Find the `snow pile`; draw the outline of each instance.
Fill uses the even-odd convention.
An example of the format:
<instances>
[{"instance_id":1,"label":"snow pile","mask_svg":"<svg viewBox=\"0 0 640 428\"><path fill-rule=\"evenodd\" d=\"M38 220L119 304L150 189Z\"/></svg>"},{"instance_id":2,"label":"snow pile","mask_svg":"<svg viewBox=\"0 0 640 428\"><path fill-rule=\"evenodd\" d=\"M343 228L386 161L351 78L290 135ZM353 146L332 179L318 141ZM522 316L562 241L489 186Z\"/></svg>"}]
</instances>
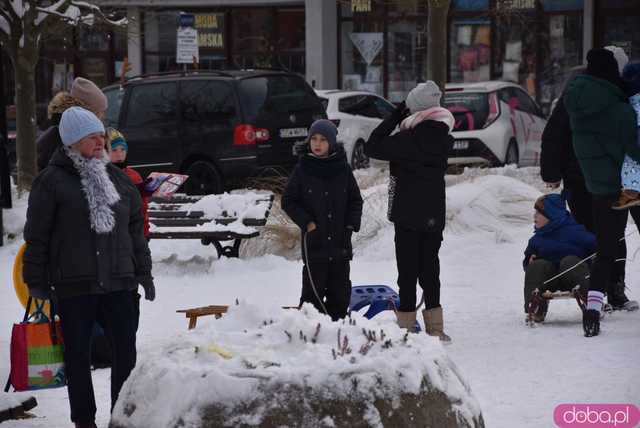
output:
<instances>
[{"instance_id":1,"label":"snow pile","mask_svg":"<svg viewBox=\"0 0 640 428\"><path fill-rule=\"evenodd\" d=\"M447 188L447 214L446 231L455 234L463 234L475 231L487 232L495 235L497 242L514 242L507 232L515 225L533 224L533 204L536 198L540 196L540 192L532 187L518 180L498 175L488 175L452 186Z\"/></svg>"},{"instance_id":2,"label":"snow pile","mask_svg":"<svg viewBox=\"0 0 640 428\"><path fill-rule=\"evenodd\" d=\"M20 397L12 393L8 393L0 392L0 413L10 409L16 408L21 406Z\"/></svg>"},{"instance_id":3,"label":"snow pile","mask_svg":"<svg viewBox=\"0 0 640 428\"><path fill-rule=\"evenodd\" d=\"M202 421L208 406L219 405L229 408L240 406L257 397L266 388L284 385L288 388L299 388L306 393L298 401L308 400L307 394L320 393L324 402L360 396L367 408L368 426L380 426L381 417L374 403L375 399L393 401L396 409L403 403L397 403L401 394L420 394L425 388L446 395L461 426L474 426L481 418L478 403L437 339L423 334L407 334L392 323L380 324L355 314L353 320L334 323L307 304L301 311L241 303L231 307L223 318L200 328L169 339L163 344L149 350L126 382L112 416L114 426L130 427L145 426L164 427L183 426L187 427L206 426ZM231 426L260 425L264 415L283 403L275 396L269 396L254 413L228 415L226 422Z\"/></svg>"},{"instance_id":4,"label":"snow pile","mask_svg":"<svg viewBox=\"0 0 640 428\"><path fill-rule=\"evenodd\" d=\"M5 238L10 239L17 239L21 240L24 226L26 221L26 213L28 202L28 193L24 193L19 195L14 185L12 185L12 209L2 209L3 217L3 225Z\"/></svg>"},{"instance_id":5,"label":"snow pile","mask_svg":"<svg viewBox=\"0 0 640 428\"><path fill-rule=\"evenodd\" d=\"M190 206L189 211L200 211L204 212L204 218L209 219L231 218L240 219L248 218L257 219L264 219L269 211L270 199L269 201L270 194L248 192L233 194L225 193L218 195L208 195L204 197Z\"/></svg>"}]
</instances>

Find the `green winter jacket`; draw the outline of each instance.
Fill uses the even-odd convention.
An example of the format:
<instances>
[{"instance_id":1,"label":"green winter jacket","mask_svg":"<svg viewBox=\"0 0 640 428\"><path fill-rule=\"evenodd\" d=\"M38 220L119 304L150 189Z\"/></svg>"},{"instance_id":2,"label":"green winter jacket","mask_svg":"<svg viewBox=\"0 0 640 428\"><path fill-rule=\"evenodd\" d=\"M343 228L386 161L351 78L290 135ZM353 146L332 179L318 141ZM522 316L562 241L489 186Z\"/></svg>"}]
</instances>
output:
<instances>
[{"instance_id":1,"label":"green winter jacket","mask_svg":"<svg viewBox=\"0 0 640 428\"><path fill-rule=\"evenodd\" d=\"M586 75L581 75L570 81L564 99L565 106L569 114L573 136L573 147L585 178L587 189L593 194L605 195L617 193L621 187L620 173L625 154L640 162L640 148L636 144L636 128L637 124L635 112L627 101L627 97L619 87L605 80Z\"/></svg>"}]
</instances>

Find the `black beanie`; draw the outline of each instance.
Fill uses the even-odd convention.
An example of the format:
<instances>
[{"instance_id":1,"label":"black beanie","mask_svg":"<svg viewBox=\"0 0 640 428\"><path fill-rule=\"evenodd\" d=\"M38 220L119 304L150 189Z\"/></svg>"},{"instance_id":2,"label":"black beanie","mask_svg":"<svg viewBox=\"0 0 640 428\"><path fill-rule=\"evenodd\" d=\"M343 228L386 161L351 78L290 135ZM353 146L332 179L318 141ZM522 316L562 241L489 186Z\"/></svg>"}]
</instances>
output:
<instances>
[{"instance_id":1,"label":"black beanie","mask_svg":"<svg viewBox=\"0 0 640 428\"><path fill-rule=\"evenodd\" d=\"M337 143L337 135L338 131L334 123L328 120L324 119L320 119L315 121L311 126L308 133L308 143L314 134L319 134L325 137L329 144L331 152L335 151Z\"/></svg>"},{"instance_id":2,"label":"black beanie","mask_svg":"<svg viewBox=\"0 0 640 428\"><path fill-rule=\"evenodd\" d=\"M587 55L587 74L610 82L618 86L622 83L616 59L611 51L603 48L596 48L590 50Z\"/></svg>"}]
</instances>

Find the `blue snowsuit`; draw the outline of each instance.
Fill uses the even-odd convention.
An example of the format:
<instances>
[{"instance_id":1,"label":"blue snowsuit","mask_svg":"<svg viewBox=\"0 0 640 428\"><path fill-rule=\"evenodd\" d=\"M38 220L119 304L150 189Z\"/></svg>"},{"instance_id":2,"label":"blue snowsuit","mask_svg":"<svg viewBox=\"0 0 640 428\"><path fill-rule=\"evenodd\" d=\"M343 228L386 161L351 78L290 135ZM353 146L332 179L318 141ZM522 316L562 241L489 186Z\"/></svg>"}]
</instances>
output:
<instances>
[{"instance_id":1,"label":"blue snowsuit","mask_svg":"<svg viewBox=\"0 0 640 428\"><path fill-rule=\"evenodd\" d=\"M564 197L558 194L549 194L544 197L544 215L549 219L549 223L543 227L534 231L534 235L529 241L525 252L524 267L528 267L530 255L535 255L539 259L543 259L551 262L558 266L563 258L567 256L575 256L581 259L586 257L596 251L596 240L595 235L587 231L583 225L577 223L566 209Z\"/></svg>"},{"instance_id":2,"label":"blue snowsuit","mask_svg":"<svg viewBox=\"0 0 640 428\"><path fill-rule=\"evenodd\" d=\"M640 192L640 164L627 155L625 157L621 172L622 185L624 189L632 190ZM630 97L630 103L634 108L638 117L638 125L640 128L640 93ZM640 132L637 137L640 140ZM640 141L638 143L640 146Z\"/></svg>"}]
</instances>

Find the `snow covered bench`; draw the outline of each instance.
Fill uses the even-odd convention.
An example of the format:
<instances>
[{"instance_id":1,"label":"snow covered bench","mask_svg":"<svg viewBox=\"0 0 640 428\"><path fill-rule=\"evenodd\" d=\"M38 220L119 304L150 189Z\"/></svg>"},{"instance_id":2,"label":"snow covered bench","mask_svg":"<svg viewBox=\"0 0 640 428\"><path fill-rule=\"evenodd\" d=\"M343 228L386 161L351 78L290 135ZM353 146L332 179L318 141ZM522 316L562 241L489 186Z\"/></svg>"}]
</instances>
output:
<instances>
[{"instance_id":1,"label":"snow covered bench","mask_svg":"<svg viewBox=\"0 0 640 428\"><path fill-rule=\"evenodd\" d=\"M214 244L219 257L238 257L241 240L257 237L260 233L254 228L265 225L275 196L269 192L256 192L244 191L239 193L199 196L175 195L169 200L153 198L149 206L150 231L149 239L200 239L203 245ZM232 245L225 245L221 243L231 241Z\"/></svg>"}]
</instances>

